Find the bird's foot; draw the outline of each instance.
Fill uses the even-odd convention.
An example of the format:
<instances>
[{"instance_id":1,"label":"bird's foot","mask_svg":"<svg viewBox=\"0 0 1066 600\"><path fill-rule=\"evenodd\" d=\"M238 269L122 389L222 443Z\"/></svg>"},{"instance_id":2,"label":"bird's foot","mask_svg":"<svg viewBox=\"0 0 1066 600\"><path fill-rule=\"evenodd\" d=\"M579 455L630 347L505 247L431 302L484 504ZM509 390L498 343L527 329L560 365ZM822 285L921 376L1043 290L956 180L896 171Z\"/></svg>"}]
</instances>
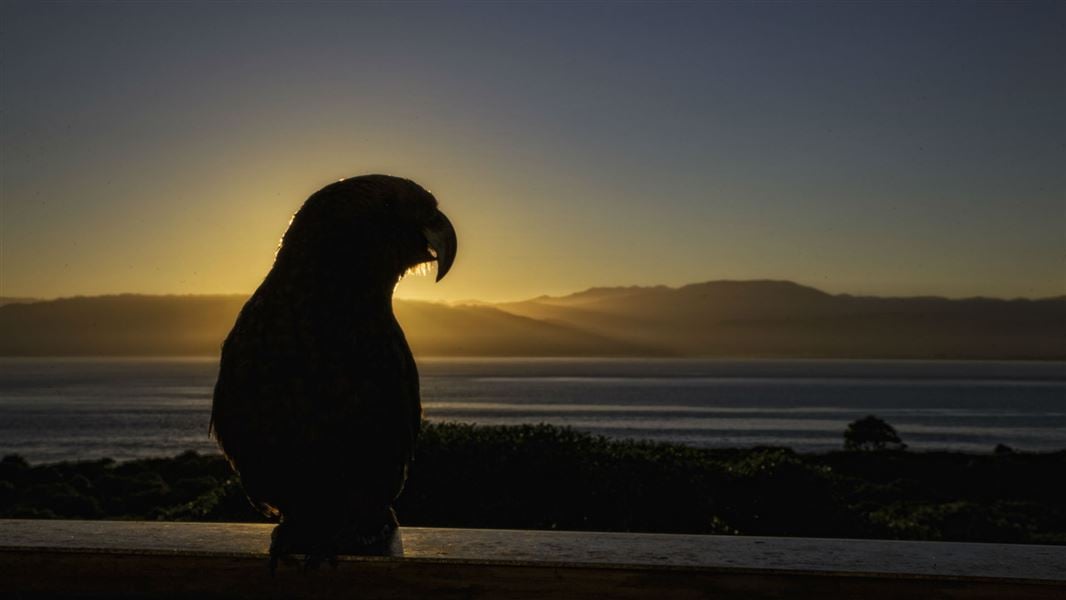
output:
<instances>
[{"instance_id":1,"label":"bird's foot","mask_svg":"<svg viewBox=\"0 0 1066 600\"><path fill-rule=\"evenodd\" d=\"M289 567L299 568L301 564L294 555L305 552L306 544L310 541L305 533L287 522L276 525L271 534L271 542L269 550L269 570L272 576L275 575L279 563Z\"/></svg>"},{"instance_id":2,"label":"bird's foot","mask_svg":"<svg viewBox=\"0 0 1066 600\"><path fill-rule=\"evenodd\" d=\"M383 525L378 531L371 533L350 532L346 535L341 533L338 540L338 548L341 554L369 556L379 556L402 555L402 546L399 541L398 526L394 521Z\"/></svg>"},{"instance_id":3,"label":"bird's foot","mask_svg":"<svg viewBox=\"0 0 1066 600\"><path fill-rule=\"evenodd\" d=\"M328 562L332 565L336 564L336 554L329 535L324 535L324 531L301 527L289 522L282 522L275 527L271 535L271 543L269 551L270 559L269 567L272 575L276 572L279 563L286 566L312 570L317 568L324 562ZM296 557L300 555L304 556L302 561Z\"/></svg>"},{"instance_id":4,"label":"bird's foot","mask_svg":"<svg viewBox=\"0 0 1066 600\"><path fill-rule=\"evenodd\" d=\"M318 569L324 562L336 568L338 555L387 556L403 555L402 543L399 537L397 524L394 517L372 533L358 530L311 528L299 527L289 522L283 522L276 526L271 534L270 559L269 567L271 574L275 573L279 563L289 566L299 566L305 571ZM302 562L294 557L303 554Z\"/></svg>"}]
</instances>

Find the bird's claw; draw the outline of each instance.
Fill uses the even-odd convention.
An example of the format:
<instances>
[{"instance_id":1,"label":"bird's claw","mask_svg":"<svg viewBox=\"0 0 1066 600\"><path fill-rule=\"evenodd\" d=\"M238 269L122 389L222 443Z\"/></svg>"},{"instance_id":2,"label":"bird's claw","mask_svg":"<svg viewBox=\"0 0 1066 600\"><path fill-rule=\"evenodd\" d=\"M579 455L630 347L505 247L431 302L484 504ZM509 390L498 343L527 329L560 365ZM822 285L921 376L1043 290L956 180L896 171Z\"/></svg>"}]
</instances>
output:
<instances>
[{"instance_id":1,"label":"bird's claw","mask_svg":"<svg viewBox=\"0 0 1066 600\"><path fill-rule=\"evenodd\" d=\"M280 524L273 530L270 551L269 569L272 576L276 574L278 563L297 568L305 572L316 570L325 562L335 569L338 564L338 555L345 554L371 556L387 556L396 554L397 550L402 554L402 546L394 539L399 533L395 523L388 523L377 533L370 535L348 534L339 534L327 540L316 539L312 541L302 536L300 530L293 530L291 525ZM295 557L303 555L302 561Z\"/></svg>"}]
</instances>

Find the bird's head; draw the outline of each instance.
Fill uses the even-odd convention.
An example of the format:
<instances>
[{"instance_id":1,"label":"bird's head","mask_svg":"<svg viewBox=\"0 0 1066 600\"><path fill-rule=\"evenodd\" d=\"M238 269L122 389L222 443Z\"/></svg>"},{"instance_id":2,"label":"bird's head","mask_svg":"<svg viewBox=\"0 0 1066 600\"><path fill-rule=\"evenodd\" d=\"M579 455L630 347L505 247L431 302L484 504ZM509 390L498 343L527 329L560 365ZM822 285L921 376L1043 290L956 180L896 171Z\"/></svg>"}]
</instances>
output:
<instances>
[{"instance_id":1,"label":"bird's head","mask_svg":"<svg viewBox=\"0 0 1066 600\"><path fill-rule=\"evenodd\" d=\"M342 278L358 269L365 282L391 286L412 267L433 261L437 263L437 281L441 280L451 268L457 249L456 233L449 219L439 210L436 197L411 180L384 175L366 175L342 180L326 186L311 196L294 216L278 250L275 265L305 272L319 278Z\"/></svg>"}]
</instances>

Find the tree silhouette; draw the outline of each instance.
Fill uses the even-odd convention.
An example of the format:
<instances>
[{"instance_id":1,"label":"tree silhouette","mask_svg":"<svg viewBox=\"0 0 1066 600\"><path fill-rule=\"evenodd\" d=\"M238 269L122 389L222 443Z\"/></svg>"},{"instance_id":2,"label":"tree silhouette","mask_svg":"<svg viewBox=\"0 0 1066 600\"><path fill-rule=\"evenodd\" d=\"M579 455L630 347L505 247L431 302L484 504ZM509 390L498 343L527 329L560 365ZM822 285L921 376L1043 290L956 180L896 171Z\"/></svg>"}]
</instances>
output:
<instances>
[{"instance_id":1,"label":"tree silhouette","mask_svg":"<svg viewBox=\"0 0 1066 600\"><path fill-rule=\"evenodd\" d=\"M844 433L844 449L851 451L862 451L883 450L887 448L902 450L908 446L903 443L895 429L885 421L873 415L868 415L849 424Z\"/></svg>"}]
</instances>

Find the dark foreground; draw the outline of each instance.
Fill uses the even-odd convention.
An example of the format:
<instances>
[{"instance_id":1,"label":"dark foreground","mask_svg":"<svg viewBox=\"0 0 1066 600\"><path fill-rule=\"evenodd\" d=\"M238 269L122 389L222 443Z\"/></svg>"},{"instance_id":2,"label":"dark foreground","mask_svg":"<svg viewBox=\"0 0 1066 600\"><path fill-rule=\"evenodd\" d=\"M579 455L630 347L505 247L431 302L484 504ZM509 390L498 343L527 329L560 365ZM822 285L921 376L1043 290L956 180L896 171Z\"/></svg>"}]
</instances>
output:
<instances>
[{"instance_id":1,"label":"dark foreground","mask_svg":"<svg viewBox=\"0 0 1066 600\"><path fill-rule=\"evenodd\" d=\"M800 454L781 448L726 450L610 440L551 426L487 427L453 424L426 424L407 487L396 508L403 525L416 526L657 532L1066 544L1066 487L1056 484L1066 470L1066 452L977 454L895 451ZM204 521L264 521L248 504L223 458L189 452L176 457L118 463L108 460L29 465L19 457L7 456L0 465L0 518L103 518Z\"/></svg>"}]
</instances>

